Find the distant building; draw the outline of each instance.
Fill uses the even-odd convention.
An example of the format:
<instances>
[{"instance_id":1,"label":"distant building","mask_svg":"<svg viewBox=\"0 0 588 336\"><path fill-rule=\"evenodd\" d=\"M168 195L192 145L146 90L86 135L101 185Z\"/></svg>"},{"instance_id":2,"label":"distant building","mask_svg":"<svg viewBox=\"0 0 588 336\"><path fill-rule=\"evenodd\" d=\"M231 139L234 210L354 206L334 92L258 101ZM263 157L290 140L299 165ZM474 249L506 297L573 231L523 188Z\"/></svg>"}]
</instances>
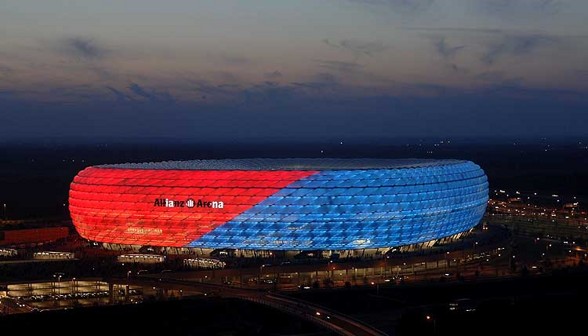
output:
<instances>
[{"instance_id":1,"label":"distant building","mask_svg":"<svg viewBox=\"0 0 588 336\"><path fill-rule=\"evenodd\" d=\"M228 159L116 164L89 167L79 172L71 184L69 204L72 221L80 235L89 240L112 244L187 248L296 251L305 250L350 250L394 247L433 241L469 230L479 223L485 211L488 199L488 181L483 169L470 161L409 159L394 160L380 159Z\"/></svg>"},{"instance_id":2,"label":"distant building","mask_svg":"<svg viewBox=\"0 0 588 336\"><path fill-rule=\"evenodd\" d=\"M7 221L0 225L0 246L33 246L56 241L67 237L70 233L70 227L69 227L62 223L50 222L38 222L16 221Z\"/></svg>"}]
</instances>

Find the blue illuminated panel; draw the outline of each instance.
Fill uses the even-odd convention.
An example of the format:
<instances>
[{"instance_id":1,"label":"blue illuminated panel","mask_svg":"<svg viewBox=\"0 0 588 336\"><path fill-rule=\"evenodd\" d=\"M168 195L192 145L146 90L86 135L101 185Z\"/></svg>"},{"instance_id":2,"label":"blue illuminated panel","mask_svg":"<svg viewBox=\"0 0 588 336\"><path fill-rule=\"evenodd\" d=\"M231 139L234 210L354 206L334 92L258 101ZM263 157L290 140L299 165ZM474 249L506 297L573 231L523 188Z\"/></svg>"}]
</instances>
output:
<instances>
[{"instance_id":1,"label":"blue illuminated panel","mask_svg":"<svg viewBox=\"0 0 588 336\"><path fill-rule=\"evenodd\" d=\"M187 245L191 247L214 248L231 248L273 250L321 249L325 250L391 247L429 241L466 231L479 223L485 211L488 198L488 185L487 178L480 166L468 161L457 161L451 164L410 168L386 169L325 170L296 181L222 225Z\"/></svg>"}]
</instances>

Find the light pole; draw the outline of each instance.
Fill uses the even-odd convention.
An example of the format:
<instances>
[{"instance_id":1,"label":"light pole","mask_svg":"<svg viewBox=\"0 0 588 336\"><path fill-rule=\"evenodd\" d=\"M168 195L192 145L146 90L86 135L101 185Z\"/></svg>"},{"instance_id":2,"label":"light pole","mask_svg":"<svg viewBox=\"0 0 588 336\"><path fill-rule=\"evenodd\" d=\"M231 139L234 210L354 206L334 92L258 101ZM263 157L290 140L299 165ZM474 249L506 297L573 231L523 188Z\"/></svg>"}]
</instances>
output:
<instances>
[{"instance_id":1,"label":"light pole","mask_svg":"<svg viewBox=\"0 0 588 336\"><path fill-rule=\"evenodd\" d=\"M125 301L126 303L129 299L129 294L130 280L130 276L132 272L130 269L128 272L127 270L127 282L125 290Z\"/></svg>"},{"instance_id":2,"label":"light pole","mask_svg":"<svg viewBox=\"0 0 588 336\"><path fill-rule=\"evenodd\" d=\"M437 334L436 319L430 315L426 315L426 321L432 322L433 326L433 335L435 335Z\"/></svg>"},{"instance_id":3,"label":"light pole","mask_svg":"<svg viewBox=\"0 0 588 336\"><path fill-rule=\"evenodd\" d=\"M376 287L376 295L379 295L379 283L377 282L372 281L371 284L371 285L375 285Z\"/></svg>"},{"instance_id":4,"label":"light pole","mask_svg":"<svg viewBox=\"0 0 588 336\"><path fill-rule=\"evenodd\" d=\"M76 296L76 290L77 292L76 283L76 279L74 276L72 279L72 290L71 288L72 295L75 299Z\"/></svg>"},{"instance_id":5,"label":"light pole","mask_svg":"<svg viewBox=\"0 0 588 336\"><path fill-rule=\"evenodd\" d=\"M61 292L60 287L60 281L62 276L61 274L57 276L58 280L58 284L57 288L58 292L58 295L62 293L59 292Z\"/></svg>"},{"instance_id":6,"label":"light pole","mask_svg":"<svg viewBox=\"0 0 588 336\"><path fill-rule=\"evenodd\" d=\"M259 269L258 285L260 285L262 281L262 270L265 266L265 264L262 264Z\"/></svg>"},{"instance_id":7,"label":"light pole","mask_svg":"<svg viewBox=\"0 0 588 336\"><path fill-rule=\"evenodd\" d=\"M332 279L333 277L334 266L333 265L333 260L330 260L327 265L327 277Z\"/></svg>"},{"instance_id":8,"label":"light pole","mask_svg":"<svg viewBox=\"0 0 588 336\"><path fill-rule=\"evenodd\" d=\"M7 205L5 202L3 205L3 216L4 220L8 220L7 219L6 211Z\"/></svg>"}]
</instances>

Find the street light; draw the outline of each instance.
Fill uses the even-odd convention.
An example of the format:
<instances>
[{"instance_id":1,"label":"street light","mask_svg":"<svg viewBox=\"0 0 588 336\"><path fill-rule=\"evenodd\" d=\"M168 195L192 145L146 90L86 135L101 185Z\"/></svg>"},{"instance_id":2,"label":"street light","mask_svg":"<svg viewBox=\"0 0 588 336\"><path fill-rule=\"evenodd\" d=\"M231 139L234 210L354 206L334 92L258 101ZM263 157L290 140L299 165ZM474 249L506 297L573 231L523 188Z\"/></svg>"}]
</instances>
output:
<instances>
[{"instance_id":1,"label":"street light","mask_svg":"<svg viewBox=\"0 0 588 336\"><path fill-rule=\"evenodd\" d=\"M3 205L3 216L4 220L8 220L7 219L6 211L7 205L5 202Z\"/></svg>"},{"instance_id":2,"label":"street light","mask_svg":"<svg viewBox=\"0 0 588 336\"><path fill-rule=\"evenodd\" d=\"M333 276L334 267L333 264L333 260L330 260L327 264L327 277L328 277L332 278Z\"/></svg>"},{"instance_id":3,"label":"street light","mask_svg":"<svg viewBox=\"0 0 588 336\"><path fill-rule=\"evenodd\" d=\"M261 277L262 279L262 269L267 265L263 264L260 267L259 271L258 284L260 284L262 280Z\"/></svg>"},{"instance_id":4,"label":"street light","mask_svg":"<svg viewBox=\"0 0 588 336\"><path fill-rule=\"evenodd\" d=\"M130 284L129 282L130 276L132 272L130 269L128 272L127 270L127 283L125 289L125 301L128 301L129 299L129 290Z\"/></svg>"},{"instance_id":5,"label":"street light","mask_svg":"<svg viewBox=\"0 0 588 336\"><path fill-rule=\"evenodd\" d=\"M379 295L379 283L377 282L372 281L371 284L371 285L375 285L376 287L376 295Z\"/></svg>"},{"instance_id":6,"label":"street light","mask_svg":"<svg viewBox=\"0 0 588 336\"><path fill-rule=\"evenodd\" d=\"M72 279L72 293L75 298L76 290L77 290L76 287L76 279L74 276Z\"/></svg>"},{"instance_id":7,"label":"street light","mask_svg":"<svg viewBox=\"0 0 588 336\"><path fill-rule=\"evenodd\" d=\"M427 322L432 322L433 326L433 335L435 335L437 334L436 319L430 315L426 315L425 318Z\"/></svg>"},{"instance_id":8,"label":"street light","mask_svg":"<svg viewBox=\"0 0 588 336\"><path fill-rule=\"evenodd\" d=\"M57 289L57 294L60 294L60 281L62 276L61 272L60 274L53 274L53 277L56 278L57 278L58 282L57 287L56 285ZM54 282L54 286L55 288L55 284Z\"/></svg>"}]
</instances>

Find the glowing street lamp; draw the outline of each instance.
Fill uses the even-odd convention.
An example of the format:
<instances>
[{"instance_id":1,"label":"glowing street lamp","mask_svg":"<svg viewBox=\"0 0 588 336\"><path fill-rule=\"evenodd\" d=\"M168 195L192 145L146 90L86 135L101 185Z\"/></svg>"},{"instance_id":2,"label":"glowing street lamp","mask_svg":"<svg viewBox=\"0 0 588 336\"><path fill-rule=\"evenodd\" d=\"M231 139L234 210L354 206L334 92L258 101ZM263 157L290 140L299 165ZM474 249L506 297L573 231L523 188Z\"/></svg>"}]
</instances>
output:
<instances>
[{"instance_id":1,"label":"glowing street lamp","mask_svg":"<svg viewBox=\"0 0 588 336\"><path fill-rule=\"evenodd\" d=\"M75 295L77 291L76 283L76 279L74 276L72 279L72 293L75 297Z\"/></svg>"},{"instance_id":2,"label":"glowing street lamp","mask_svg":"<svg viewBox=\"0 0 588 336\"><path fill-rule=\"evenodd\" d=\"M263 268L267 265L263 264L262 264L259 269L259 272L258 283L260 283L262 279L261 280L262 276L262 272Z\"/></svg>"},{"instance_id":3,"label":"glowing street lamp","mask_svg":"<svg viewBox=\"0 0 588 336\"><path fill-rule=\"evenodd\" d=\"M53 277L57 279L57 286L54 281L54 289L56 289L57 294L60 294L60 281L63 274L61 273L55 273L57 274L53 274Z\"/></svg>"}]
</instances>

